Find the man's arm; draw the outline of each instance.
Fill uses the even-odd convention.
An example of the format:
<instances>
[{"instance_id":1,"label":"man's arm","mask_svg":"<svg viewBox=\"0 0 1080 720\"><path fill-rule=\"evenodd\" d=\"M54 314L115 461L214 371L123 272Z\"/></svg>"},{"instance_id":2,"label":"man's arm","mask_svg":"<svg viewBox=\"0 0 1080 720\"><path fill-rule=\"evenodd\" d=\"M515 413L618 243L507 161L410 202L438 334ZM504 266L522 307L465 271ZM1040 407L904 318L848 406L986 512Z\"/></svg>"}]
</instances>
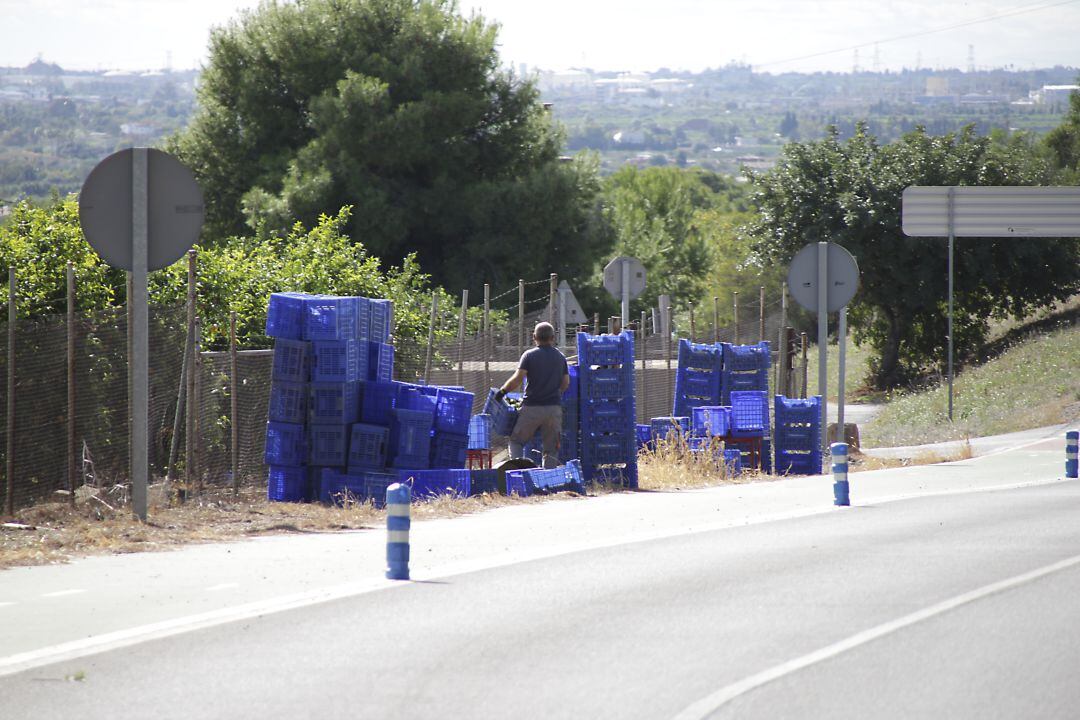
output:
<instances>
[{"instance_id":1,"label":"man's arm","mask_svg":"<svg viewBox=\"0 0 1080 720\"><path fill-rule=\"evenodd\" d=\"M560 395L564 394L568 390L570 383L570 377L568 372L563 374L560 384Z\"/></svg>"},{"instance_id":2,"label":"man's arm","mask_svg":"<svg viewBox=\"0 0 1080 720\"><path fill-rule=\"evenodd\" d=\"M512 392L518 388L527 376L527 371L522 368L518 368L515 372L501 387L498 393L498 399L502 399L507 393ZM568 375L565 380L568 384Z\"/></svg>"}]
</instances>

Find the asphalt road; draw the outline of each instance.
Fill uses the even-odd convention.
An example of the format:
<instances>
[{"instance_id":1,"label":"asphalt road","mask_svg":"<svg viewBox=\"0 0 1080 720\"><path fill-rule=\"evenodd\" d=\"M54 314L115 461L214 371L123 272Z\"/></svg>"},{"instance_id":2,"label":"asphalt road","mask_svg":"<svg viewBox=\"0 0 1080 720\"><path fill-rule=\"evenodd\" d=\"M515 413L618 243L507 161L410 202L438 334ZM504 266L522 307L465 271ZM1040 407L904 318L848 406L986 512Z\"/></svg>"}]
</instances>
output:
<instances>
[{"instance_id":1,"label":"asphalt road","mask_svg":"<svg viewBox=\"0 0 1080 720\"><path fill-rule=\"evenodd\" d=\"M1080 706L1080 623L1080 485L1074 481L857 506L840 511L615 545L393 587L166 637L0 677L0 715L7 720L58 718L538 718L1075 717Z\"/></svg>"}]
</instances>

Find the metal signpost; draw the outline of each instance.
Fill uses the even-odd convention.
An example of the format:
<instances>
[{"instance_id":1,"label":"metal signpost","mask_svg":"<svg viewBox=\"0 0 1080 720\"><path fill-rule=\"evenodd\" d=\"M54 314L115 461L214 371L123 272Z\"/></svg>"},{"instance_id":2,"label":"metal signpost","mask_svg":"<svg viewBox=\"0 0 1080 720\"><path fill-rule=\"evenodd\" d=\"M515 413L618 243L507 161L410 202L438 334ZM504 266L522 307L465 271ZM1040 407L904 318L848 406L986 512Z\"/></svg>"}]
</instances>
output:
<instances>
[{"instance_id":1,"label":"metal signpost","mask_svg":"<svg viewBox=\"0 0 1080 720\"><path fill-rule=\"evenodd\" d=\"M145 521L147 513L148 454L149 359L147 272L166 267L185 255L197 237L204 218L203 196L190 170L170 155L154 149L135 148L117 152L101 161L89 174L80 192L79 205L80 223L88 242L109 266L131 272L133 292L128 300L132 309L130 373L132 390L131 475L134 514Z\"/></svg>"},{"instance_id":2,"label":"metal signpost","mask_svg":"<svg viewBox=\"0 0 1080 720\"><path fill-rule=\"evenodd\" d=\"M846 307L858 289L859 271L855 259L846 249L834 243L819 242L807 245L795 255L790 264L787 279L789 292L800 305L809 311L818 313L819 391L821 396L822 440L823 457L827 446L827 333L829 312L841 311L841 334L846 333ZM843 379L841 374L838 402L839 429L842 433L843 411ZM845 362L846 344L841 336L840 349L840 366L842 374Z\"/></svg>"},{"instance_id":3,"label":"metal signpost","mask_svg":"<svg viewBox=\"0 0 1080 720\"><path fill-rule=\"evenodd\" d=\"M640 260L630 257L620 256L609 262L604 269L603 287L614 297L621 300L621 316L622 326L626 327L629 323L629 303L644 291L646 284L646 271Z\"/></svg>"},{"instance_id":4,"label":"metal signpost","mask_svg":"<svg viewBox=\"0 0 1080 720\"><path fill-rule=\"evenodd\" d=\"M905 235L912 237L948 237L948 325L947 329L948 409L949 420L953 418L954 347L953 342L954 250L955 237L1080 237L1080 187L978 186L910 186L904 190L902 197L902 228Z\"/></svg>"}]
</instances>

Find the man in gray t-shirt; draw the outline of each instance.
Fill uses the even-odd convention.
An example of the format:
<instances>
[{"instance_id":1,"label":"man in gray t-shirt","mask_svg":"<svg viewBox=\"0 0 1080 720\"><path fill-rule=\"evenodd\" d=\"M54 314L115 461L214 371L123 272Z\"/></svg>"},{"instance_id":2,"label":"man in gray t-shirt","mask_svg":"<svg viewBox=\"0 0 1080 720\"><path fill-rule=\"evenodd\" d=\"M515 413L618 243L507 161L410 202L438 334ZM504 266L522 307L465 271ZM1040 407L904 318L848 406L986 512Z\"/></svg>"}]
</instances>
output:
<instances>
[{"instance_id":1,"label":"man in gray t-shirt","mask_svg":"<svg viewBox=\"0 0 1080 720\"><path fill-rule=\"evenodd\" d=\"M534 329L533 338L536 346L522 354L517 371L502 386L496 396L500 402L507 392L512 392L525 380L524 400L509 442L510 458L523 458L524 445L531 441L539 428L543 441L543 467L548 468L558 467L558 453L562 424L561 396L569 386L570 380L566 358L556 346L554 329L550 323L540 322Z\"/></svg>"}]
</instances>

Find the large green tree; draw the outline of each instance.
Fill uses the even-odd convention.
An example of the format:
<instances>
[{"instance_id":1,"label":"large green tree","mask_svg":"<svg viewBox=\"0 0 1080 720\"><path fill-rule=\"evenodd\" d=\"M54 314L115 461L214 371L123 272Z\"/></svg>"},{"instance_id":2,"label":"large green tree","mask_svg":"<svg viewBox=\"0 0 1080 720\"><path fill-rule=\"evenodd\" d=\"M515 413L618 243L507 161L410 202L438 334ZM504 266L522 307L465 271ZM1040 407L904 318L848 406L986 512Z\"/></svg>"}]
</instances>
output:
<instances>
[{"instance_id":1,"label":"large green tree","mask_svg":"<svg viewBox=\"0 0 1080 720\"><path fill-rule=\"evenodd\" d=\"M294 3L266 3L212 33L209 60L198 89L199 108L189 127L174 142L171 149L193 168L207 195L209 232L214 239L240 233L246 223L264 235L279 234L297 220L308 225L348 204L355 208L347 232L377 256L396 261L415 251L422 267L445 286L478 288L484 281L502 285L555 272L572 277L593 264L598 181L594 163L587 159L560 160L562 137L543 106L534 85L500 69L496 46L497 28L478 15L461 17L453 0L300 0Z\"/></svg>"},{"instance_id":2,"label":"large green tree","mask_svg":"<svg viewBox=\"0 0 1080 720\"><path fill-rule=\"evenodd\" d=\"M1047 149L1052 163L1057 171L1056 182L1071 185L1080 183L1080 92L1075 91L1070 94L1068 111L1061 125L1050 131L1044 139L1044 145Z\"/></svg>"},{"instance_id":3,"label":"large green tree","mask_svg":"<svg viewBox=\"0 0 1080 720\"><path fill-rule=\"evenodd\" d=\"M1024 135L1006 139L977 136L971 127L959 133L932 137L920 128L889 145L880 146L863 125L858 127L853 137L843 142L834 128L822 141L789 144L773 170L752 176L760 212L750 229L763 259L784 265L808 242L833 241L847 248L858 259L862 284L851 308L852 325L857 340L868 340L878 353L871 380L880 389L899 385L930 369L940 368L947 339L947 245L944 239L907 237L901 231L902 191L909 185L1044 185L1051 173ZM956 241L955 344L960 359L977 353L988 332L988 322L992 317L1019 316L1080 291L1080 239L993 239L961 238Z\"/></svg>"}]
</instances>

